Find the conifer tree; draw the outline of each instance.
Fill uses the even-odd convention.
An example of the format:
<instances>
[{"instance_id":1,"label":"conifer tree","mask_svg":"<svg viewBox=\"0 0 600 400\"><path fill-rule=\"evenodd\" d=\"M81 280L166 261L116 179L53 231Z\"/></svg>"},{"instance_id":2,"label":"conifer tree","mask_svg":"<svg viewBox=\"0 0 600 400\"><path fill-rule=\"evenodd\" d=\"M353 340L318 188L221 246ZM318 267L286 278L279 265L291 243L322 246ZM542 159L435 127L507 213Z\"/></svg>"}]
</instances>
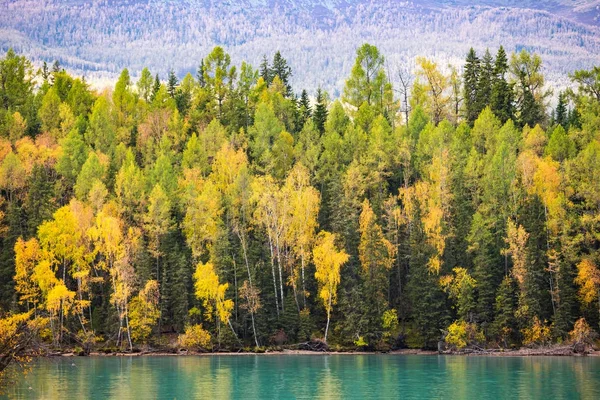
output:
<instances>
[{"instance_id":1,"label":"conifer tree","mask_svg":"<svg viewBox=\"0 0 600 400\"><path fill-rule=\"evenodd\" d=\"M167 93L168 93L170 97L174 99L176 95L176 91L178 82L177 78L172 68L169 72L167 87Z\"/></svg>"},{"instance_id":2,"label":"conifer tree","mask_svg":"<svg viewBox=\"0 0 600 400\"><path fill-rule=\"evenodd\" d=\"M508 71L508 60L504 48L500 46L495 60L494 73L492 84L490 103L492 111L500 120L503 123L514 117L513 106L513 98L512 87L508 83L506 79L506 74Z\"/></svg>"},{"instance_id":3,"label":"conifer tree","mask_svg":"<svg viewBox=\"0 0 600 400\"><path fill-rule=\"evenodd\" d=\"M202 59L197 72L197 81L201 88L203 88L206 86L205 73L205 68L204 59Z\"/></svg>"},{"instance_id":4,"label":"conifer tree","mask_svg":"<svg viewBox=\"0 0 600 400\"><path fill-rule=\"evenodd\" d=\"M266 55L263 55L263 58L260 65L260 77L262 77L267 86L272 82L271 69L271 68L267 59Z\"/></svg>"},{"instance_id":5,"label":"conifer tree","mask_svg":"<svg viewBox=\"0 0 600 400\"><path fill-rule=\"evenodd\" d=\"M280 51L277 51L274 56L272 64L270 68L269 75L271 82L274 77L278 76L285 88L285 95L289 97L292 93L292 87L291 89L290 79L292 75L291 69L287 63L286 59L282 57Z\"/></svg>"},{"instance_id":6,"label":"conifer tree","mask_svg":"<svg viewBox=\"0 0 600 400\"><path fill-rule=\"evenodd\" d=\"M154 101L161 87L161 84L158 73L157 75L156 73L154 83L152 89L152 91L150 99L152 101Z\"/></svg>"},{"instance_id":7,"label":"conifer tree","mask_svg":"<svg viewBox=\"0 0 600 400\"><path fill-rule=\"evenodd\" d=\"M492 90L492 86L494 81L494 60L488 48L481 60L479 77L477 86L476 107L478 114L486 107L490 104Z\"/></svg>"},{"instance_id":8,"label":"conifer tree","mask_svg":"<svg viewBox=\"0 0 600 400\"><path fill-rule=\"evenodd\" d=\"M477 56L475 51L472 47L467 55L463 75L464 94L463 95L465 110L465 118L468 123L472 125L479 115L477 97L477 92L481 67L479 58Z\"/></svg>"},{"instance_id":9,"label":"conifer tree","mask_svg":"<svg viewBox=\"0 0 600 400\"><path fill-rule=\"evenodd\" d=\"M315 109L312 116L315 125L321 134L325 132L325 123L327 119L328 113L327 107L325 103L325 99L321 88L318 88L316 96L316 100Z\"/></svg>"}]
</instances>

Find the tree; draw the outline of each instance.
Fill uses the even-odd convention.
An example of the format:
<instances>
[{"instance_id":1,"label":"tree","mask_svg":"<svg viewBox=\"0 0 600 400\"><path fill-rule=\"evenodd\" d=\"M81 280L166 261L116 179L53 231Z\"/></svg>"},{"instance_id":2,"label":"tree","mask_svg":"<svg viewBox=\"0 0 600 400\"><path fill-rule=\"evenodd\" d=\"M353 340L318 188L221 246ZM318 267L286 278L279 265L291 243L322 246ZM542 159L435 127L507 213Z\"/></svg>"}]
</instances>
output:
<instances>
[{"instance_id":1,"label":"tree","mask_svg":"<svg viewBox=\"0 0 600 400\"><path fill-rule=\"evenodd\" d=\"M87 199L88 194L96 181L102 182L105 179L106 169L101 160L95 152L90 151L86 162L84 163L78 176L74 187L74 191L78 199L83 201Z\"/></svg>"},{"instance_id":2,"label":"tree","mask_svg":"<svg viewBox=\"0 0 600 400\"><path fill-rule=\"evenodd\" d=\"M545 80L541 71L542 67L542 61L538 54L530 54L524 48L520 53L512 55L510 65L515 92L516 114L521 126L528 125L531 127L544 121L545 117L546 99L551 93L544 89Z\"/></svg>"},{"instance_id":3,"label":"tree","mask_svg":"<svg viewBox=\"0 0 600 400\"><path fill-rule=\"evenodd\" d=\"M0 319L0 384L4 386L7 382L5 380L8 366L14 363L18 363L24 364L27 360L26 354L28 354L34 349L38 347L39 333L47 327L42 318L32 318L32 312L3 315Z\"/></svg>"},{"instance_id":4,"label":"tree","mask_svg":"<svg viewBox=\"0 0 600 400\"><path fill-rule=\"evenodd\" d=\"M285 88L285 95L289 97L292 93L292 88L290 83L290 79L292 75L291 69L288 65L286 59L282 57L280 51L277 51L274 56L272 64L270 68L269 75L271 80L278 76Z\"/></svg>"},{"instance_id":5,"label":"tree","mask_svg":"<svg viewBox=\"0 0 600 400\"><path fill-rule=\"evenodd\" d=\"M110 301L115 307L119 322L117 334L117 347L124 343L124 333L126 333L130 351L133 347L129 319L129 300L133 293L134 287L135 273L132 263L139 248L140 231L135 228L129 228L124 235L123 230L123 221L111 214L110 208L106 208L96 215L94 224L89 231L89 236L101 261L101 266L109 271L112 290Z\"/></svg>"},{"instance_id":6,"label":"tree","mask_svg":"<svg viewBox=\"0 0 600 400\"><path fill-rule=\"evenodd\" d=\"M254 315L261 309L262 305L260 299L260 290L257 288L252 286L249 279L243 283L239 290L239 294L243 301L243 303L239 306L244 309L247 309L251 316L252 326L255 342L256 347L259 347L258 337L256 329Z\"/></svg>"},{"instance_id":7,"label":"tree","mask_svg":"<svg viewBox=\"0 0 600 400\"><path fill-rule=\"evenodd\" d=\"M156 184L150 194L148 201L148 209L144 219L144 226L149 239L149 250L156 260L156 279L160 284L159 260L162 253L160 247L162 238L168 233L172 226L171 217L171 203L165 192L160 184Z\"/></svg>"},{"instance_id":8,"label":"tree","mask_svg":"<svg viewBox=\"0 0 600 400\"><path fill-rule=\"evenodd\" d=\"M131 90L131 80L128 69L124 69L121 73L114 90L112 97L116 118L117 138L121 141L127 143L131 140L130 133L133 123L135 104L136 101L134 95Z\"/></svg>"},{"instance_id":9,"label":"tree","mask_svg":"<svg viewBox=\"0 0 600 400\"><path fill-rule=\"evenodd\" d=\"M172 68L169 72L168 76L167 87L167 92L171 98L175 98L177 86L178 84L178 80Z\"/></svg>"},{"instance_id":10,"label":"tree","mask_svg":"<svg viewBox=\"0 0 600 400\"><path fill-rule=\"evenodd\" d=\"M494 83L495 73L494 66L494 60L489 51L489 49L487 49L481 61L480 65L479 76L476 93L476 102L477 106L476 109L480 112L489 105L491 101L492 87Z\"/></svg>"},{"instance_id":11,"label":"tree","mask_svg":"<svg viewBox=\"0 0 600 400\"><path fill-rule=\"evenodd\" d=\"M42 123L42 130L45 132L53 132L59 129L60 123L59 109L61 102L59 97L54 88L50 88L44 96L42 100L42 104L39 111L39 117Z\"/></svg>"},{"instance_id":12,"label":"tree","mask_svg":"<svg viewBox=\"0 0 600 400\"><path fill-rule=\"evenodd\" d=\"M5 57L0 60L0 99L3 110L21 111L32 94L33 86L33 71L31 63L25 56L18 56L11 47L6 53Z\"/></svg>"},{"instance_id":13,"label":"tree","mask_svg":"<svg viewBox=\"0 0 600 400\"><path fill-rule=\"evenodd\" d=\"M312 117L315 124L320 133L323 134L325 130L325 122L327 121L328 113L327 107L325 103L325 99L322 90L319 88L317 91L315 107Z\"/></svg>"},{"instance_id":14,"label":"tree","mask_svg":"<svg viewBox=\"0 0 600 400\"><path fill-rule=\"evenodd\" d=\"M366 304L367 319L365 329L365 335L372 344L381 336L381 323L383 314L388 305L386 297L389 283L387 277L387 272L394 266L395 248L385 237L381 228L375 219L375 215L367 199L362 204L362 210L359 221L360 241L358 249L364 288L363 293Z\"/></svg>"},{"instance_id":15,"label":"tree","mask_svg":"<svg viewBox=\"0 0 600 400\"><path fill-rule=\"evenodd\" d=\"M554 123L561 126L566 130L568 129L568 115L566 95L565 92L559 92L558 97L558 103L555 110Z\"/></svg>"},{"instance_id":16,"label":"tree","mask_svg":"<svg viewBox=\"0 0 600 400\"><path fill-rule=\"evenodd\" d=\"M477 93L480 71L480 61L474 49L470 48L469 52L466 59L463 75L465 113L465 118L471 125L477 118L481 110L478 110Z\"/></svg>"},{"instance_id":17,"label":"tree","mask_svg":"<svg viewBox=\"0 0 600 400\"><path fill-rule=\"evenodd\" d=\"M475 295L476 281L473 279L465 268L458 267L453 269L454 275L443 276L440 281L444 289L455 303L456 312L459 319L465 322L472 322L474 318L474 314L476 305L475 300Z\"/></svg>"},{"instance_id":18,"label":"tree","mask_svg":"<svg viewBox=\"0 0 600 400\"><path fill-rule=\"evenodd\" d=\"M201 62L198 68L197 75L198 84L199 84L201 88L204 88L206 86L205 71L205 67L204 60L201 60Z\"/></svg>"},{"instance_id":19,"label":"tree","mask_svg":"<svg viewBox=\"0 0 600 400\"><path fill-rule=\"evenodd\" d=\"M303 90L301 94L300 100L298 104L298 110L300 115L300 119L299 126L304 127L307 121L311 118L312 112L310 104L310 100L309 100L307 91Z\"/></svg>"},{"instance_id":20,"label":"tree","mask_svg":"<svg viewBox=\"0 0 600 400\"><path fill-rule=\"evenodd\" d=\"M90 118L88 128L85 133L86 142L91 145L97 150L105 154L111 154L114 146L115 146L116 130L110 111L110 104L106 96L100 96L94 104Z\"/></svg>"},{"instance_id":21,"label":"tree","mask_svg":"<svg viewBox=\"0 0 600 400\"><path fill-rule=\"evenodd\" d=\"M150 102L150 100L152 93L153 82L153 78L148 68L146 66L142 71L139 79L137 85L138 92L141 98L146 102Z\"/></svg>"},{"instance_id":22,"label":"tree","mask_svg":"<svg viewBox=\"0 0 600 400\"><path fill-rule=\"evenodd\" d=\"M211 180L205 181L200 180L200 190L192 195L188 202L183 221L182 226L188 245L192 252L193 257L198 258L210 252L214 244L218 241L222 234L222 222L221 218L223 211L221 204L221 198L216 186Z\"/></svg>"},{"instance_id":23,"label":"tree","mask_svg":"<svg viewBox=\"0 0 600 400\"><path fill-rule=\"evenodd\" d=\"M296 164L287 177L283 190L288 190L291 205L288 232L288 239L296 256L300 258L300 275L295 268L294 273L293 282L298 281L298 274L300 277L303 303L303 307L306 308L306 302L307 292L305 282L305 272L306 266L310 258L310 250L315 239L315 232L318 225L318 217L320 202L320 196L317 190L310 185L308 170L300 164Z\"/></svg>"},{"instance_id":24,"label":"tree","mask_svg":"<svg viewBox=\"0 0 600 400\"><path fill-rule=\"evenodd\" d=\"M370 106L374 106L381 110L382 109L383 95L384 87L386 83L386 77L384 69L384 58L375 46L366 43L357 49L357 56L350 76L346 81L344 89L343 100L358 108L365 102Z\"/></svg>"},{"instance_id":25,"label":"tree","mask_svg":"<svg viewBox=\"0 0 600 400\"><path fill-rule=\"evenodd\" d=\"M324 341L327 342L327 338L332 307L336 303L337 295L337 288L340 282L340 268L349 260L349 255L343 250L340 251L336 246L336 235L322 230L317 237L317 242L313 250L313 260L316 269L315 276L319 284L319 296L322 301L327 313L327 322L325 330Z\"/></svg>"},{"instance_id":26,"label":"tree","mask_svg":"<svg viewBox=\"0 0 600 400\"><path fill-rule=\"evenodd\" d=\"M138 342L145 342L151 333L152 328L156 321L160 317L159 302L160 297L159 288L159 283L155 280L149 280L139 292L137 296L133 298L130 304L130 309L129 318L132 340Z\"/></svg>"},{"instance_id":27,"label":"tree","mask_svg":"<svg viewBox=\"0 0 600 400\"><path fill-rule=\"evenodd\" d=\"M596 66L589 70L578 70L570 75L571 80L577 84L578 84L578 89L581 94L592 97L595 101L600 102L600 67Z\"/></svg>"},{"instance_id":28,"label":"tree","mask_svg":"<svg viewBox=\"0 0 600 400\"><path fill-rule=\"evenodd\" d=\"M285 128L283 124L277 118L273 110L268 104L262 102L257 105L254 124L249 130L249 136L250 142L249 144L250 154L254 162L264 170L270 165L272 165L272 147L276 139Z\"/></svg>"},{"instance_id":29,"label":"tree","mask_svg":"<svg viewBox=\"0 0 600 400\"><path fill-rule=\"evenodd\" d=\"M271 75L272 70L271 69L268 62L266 55L263 55L263 57L260 66L260 73L259 71L260 76L267 85L270 85L271 82L273 77Z\"/></svg>"},{"instance_id":30,"label":"tree","mask_svg":"<svg viewBox=\"0 0 600 400\"><path fill-rule=\"evenodd\" d=\"M450 103L450 98L446 92L449 87L449 79L440 72L436 63L422 57L417 57L417 64L419 68L417 72L417 77L421 79L421 82L416 82L413 88L413 98L420 102L430 115L433 121L436 125L449 115L447 109Z\"/></svg>"},{"instance_id":31,"label":"tree","mask_svg":"<svg viewBox=\"0 0 600 400\"><path fill-rule=\"evenodd\" d=\"M229 54L226 53L222 47L217 46L210 53L205 60L205 78L207 87L217 103L217 114L218 118L222 118L223 104L227 96L232 91L233 82L236 77L236 69L234 65L230 67L231 61Z\"/></svg>"},{"instance_id":32,"label":"tree","mask_svg":"<svg viewBox=\"0 0 600 400\"><path fill-rule=\"evenodd\" d=\"M226 299L225 294L229 285L226 283L223 284L219 283L219 277L214 270L213 264L209 262L205 264L201 262L197 266L194 274L195 286L195 294L197 298L204 301L204 305L207 317L212 321L213 315L216 319L218 328L221 321L229 325L235 336L235 332L231 326L230 317L234 304L232 300Z\"/></svg>"},{"instance_id":33,"label":"tree","mask_svg":"<svg viewBox=\"0 0 600 400\"><path fill-rule=\"evenodd\" d=\"M575 281L580 287L579 292L581 299L584 304L590 304L598 300L598 311L600 315L600 270L592 260L588 258L584 258L577 266L577 274Z\"/></svg>"},{"instance_id":34,"label":"tree","mask_svg":"<svg viewBox=\"0 0 600 400\"><path fill-rule=\"evenodd\" d=\"M154 102L158 95L161 88L161 84L158 73L157 75L156 73L154 81L152 88L152 91L150 97L151 102Z\"/></svg>"}]
</instances>

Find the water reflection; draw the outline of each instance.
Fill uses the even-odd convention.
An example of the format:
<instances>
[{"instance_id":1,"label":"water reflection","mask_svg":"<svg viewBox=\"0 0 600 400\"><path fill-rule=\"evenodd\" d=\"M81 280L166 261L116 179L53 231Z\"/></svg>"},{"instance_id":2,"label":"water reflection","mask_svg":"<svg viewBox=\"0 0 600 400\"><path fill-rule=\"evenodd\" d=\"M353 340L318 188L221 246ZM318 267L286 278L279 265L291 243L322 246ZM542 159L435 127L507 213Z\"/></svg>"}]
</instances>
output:
<instances>
[{"instance_id":1,"label":"water reflection","mask_svg":"<svg viewBox=\"0 0 600 400\"><path fill-rule=\"evenodd\" d=\"M9 391L11 398L69 399L95 398L100 399L211 399L318 398L322 399L343 398L400 398L405 399L426 398L479 399L530 398L553 399L600 398L600 358L593 357L583 358L533 357L529 358L495 357L365 355L241 355L237 356L142 357L103 357L42 359L35 362L31 372Z\"/></svg>"}]
</instances>

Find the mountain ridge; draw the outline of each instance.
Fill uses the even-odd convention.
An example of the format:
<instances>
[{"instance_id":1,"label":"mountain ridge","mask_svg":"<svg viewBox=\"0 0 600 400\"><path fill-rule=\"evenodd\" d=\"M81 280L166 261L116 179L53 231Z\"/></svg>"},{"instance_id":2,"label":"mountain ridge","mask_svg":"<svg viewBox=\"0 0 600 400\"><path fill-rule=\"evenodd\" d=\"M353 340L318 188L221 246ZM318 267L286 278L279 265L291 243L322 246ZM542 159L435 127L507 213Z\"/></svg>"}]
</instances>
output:
<instances>
[{"instance_id":1,"label":"mountain ridge","mask_svg":"<svg viewBox=\"0 0 600 400\"><path fill-rule=\"evenodd\" d=\"M14 47L39 63L57 58L65 67L94 81L111 80L126 66L135 76L145 65L164 76L171 67L181 77L188 72L194 72L201 59L216 45L224 46L236 63L246 60L257 68L263 55L269 56L280 49L294 70L293 87L315 90L320 85L335 95L340 93L344 77L334 76L330 71L350 72L353 50L365 41L378 45L387 57L392 70L401 65L410 68L416 55L431 57L444 66L450 63L460 65L470 45L480 51L504 45L508 51L519 51L522 47L540 53L546 63L549 80L561 86L560 80L568 73L600 62L599 26L576 21L569 16L563 1L538 1L538 9L522 8L533 2L522 3L520 8L507 6L512 1L486 1L476 5L464 5L465 1L367 1L357 0L323 1L319 0L285 1L240 0L224 3L191 0L73 1L67 3L58 1L2 0L0 7L0 49Z\"/></svg>"}]
</instances>

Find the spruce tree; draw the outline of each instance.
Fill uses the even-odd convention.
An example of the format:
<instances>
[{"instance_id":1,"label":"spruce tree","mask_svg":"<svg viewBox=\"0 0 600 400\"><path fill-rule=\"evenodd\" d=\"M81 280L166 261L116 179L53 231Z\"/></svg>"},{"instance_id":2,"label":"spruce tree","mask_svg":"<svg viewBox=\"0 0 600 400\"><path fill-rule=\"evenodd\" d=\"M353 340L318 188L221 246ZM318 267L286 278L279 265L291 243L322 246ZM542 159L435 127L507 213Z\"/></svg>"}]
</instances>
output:
<instances>
[{"instance_id":1,"label":"spruce tree","mask_svg":"<svg viewBox=\"0 0 600 400\"><path fill-rule=\"evenodd\" d=\"M278 76L282 82L286 89L286 96L288 97L292 94L292 90L290 82L290 79L292 75L291 69L288 65L286 59L282 57L281 52L277 51L274 56L272 64L269 75L271 77L271 81L275 76Z\"/></svg>"},{"instance_id":2,"label":"spruce tree","mask_svg":"<svg viewBox=\"0 0 600 400\"><path fill-rule=\"evenodd\" d=\"M50 174L46 167L40 164L35 164L28 182L29 190L24 205L24 209L27 216L27 237L31 237L35 236L38 227L45 221L51 219L55 206L53 199L53 186Z\"/></svg>"},{"instance_id":3,"label":"spruce tree","mask_svg":"<svg viewBox=\"0 0 600 400\"><path fill-rule=\"evenodd\" d=\"M464 95L463 94L465 109L465 118L471 126L477 118L479 114L477 107L477 93L480 70L480 61L476 54L475 50L471 48L467 56L463 75Z\"/></svg>"},{"instance_id":4,"label":"spruce tree","mask_svg":"<svg viewBox=\"0 0 600 400\"><path fill-rule=\"evenodd\" d=\"M263 57L262 61L260 65L260 77L262 77L264 81L269 86L272 80L271 71L266 55L263 55Z\"/></svg>"},{"instance_id":5,"label":"spruce tree","mask_svg":"<svg viewBox=\"0 0 600 400\"><path fill-rule=\"evenodd\" d=\"M558 103L555 112L554 119L554 123L563 127L568 132L568 112L566 104L566 96L564 92L560 92L558 96Z\"/></svg>"},{"instance_id":6,"label":"spruce tree","mask_svg":"<svg viewBox=\"0 0 600 400\"><path fill-rule=\"evenodd\" d=\"M328 111L325 103L325 99L321 88L317 89L316 103L314 112L312 116L314 122L317 128L321 134L325 132L325 123L327 119Z\"/></svg>"},{"instance_id":7,"label":"spruce tree","mask_svg":"<svg viewBox=\"0 0 600 400\"><path fill-rule=\"evenodd\" d=\"M494 72L494 61L488 49L487 49L481 61L480 73L477 85L476 102L476 106L475 111L479 114L486 107L490 104Z\"/></svg>"},{"instance_id":8,"label":"spruce tree","mask_svg":"<svg viewBox=\"0 0 600 400\"><path fill-rule=\"evenodd\" d=\"M298 108L300 120L299 129L302 129L307 120L311 119L312 112L308 95L306 90L303 90L300 99L298 103Z\"/></svg>"},{"instance_id":9,"label":"spruce tree","mask_svg":"<svg viewBox=\"0 0 600 400\"><path fill-rule=\"evenodd\" d=\"M501 343L506 348L516 341L519 336L515 318L516 304L515 286L514 282L509 276L505 276L497 291L494 307L495 313L495 317L492 332Z\"/></svg>"},{"instance_id":10,"label":"spruce tree","mask_svg":"<svg viewBox=\"0 0 600 400\"><path fill-rule=\"evenodd\" d=\"M430 272L427 266L432 250L425 234L419 210L416 210L416 214L411 225L409 270L407 288L408 296L411 306L411 314L414 330L408 339L411 346L437 350L438 343L441 339L441 330L446 329L450 322L446 301L446 297L439 284L439 276Z\"/></svg>"},{"instance_id":11,"label":"spruce tree","mask_svg":"<svg viewBox=\"0 0 600 400\"><path fill-rule=\"evenodd\" d=\"M176 95L176 91L178 82L177 78L173 70L171 69L169 73L167 88L167 91L170 97L174 99Z\"/></svg>"},{"instance_id":12,"label":"spruce tree","mask_svg":"<svg viewBox=\"0 0 600 400\"><path fill-rule=\"evenodd\" d=\"M158 73L156 74L152 90L151 97L150 97L153 102L157 95L160 90L161 84Z\"/></svg>"},{"instance_id":13,"label":"spruce tree","mask_svg":"<svg viewBox=\"0 0 600 400\"><path fill-rule=\"evenodd\" d=\"M200 87L204 88L206 86L205 73L205 69L204 60L202 60L198 69L197 74L197 79L200 86Z\"/></svg>"},{"instance_id":14,"label":"spruce tree","mask_svg":"<svg viewBox=\"0 0 600 400\"><path fill-rule=\"evenodd\" d=\"M504 48L500 45L495 61L490 103L493 113L504 123L508 120L514 118L513 105L513 100L512 87L507 81L505 75L509 69L508 60Z\"/></svg>"}]
</instances>

